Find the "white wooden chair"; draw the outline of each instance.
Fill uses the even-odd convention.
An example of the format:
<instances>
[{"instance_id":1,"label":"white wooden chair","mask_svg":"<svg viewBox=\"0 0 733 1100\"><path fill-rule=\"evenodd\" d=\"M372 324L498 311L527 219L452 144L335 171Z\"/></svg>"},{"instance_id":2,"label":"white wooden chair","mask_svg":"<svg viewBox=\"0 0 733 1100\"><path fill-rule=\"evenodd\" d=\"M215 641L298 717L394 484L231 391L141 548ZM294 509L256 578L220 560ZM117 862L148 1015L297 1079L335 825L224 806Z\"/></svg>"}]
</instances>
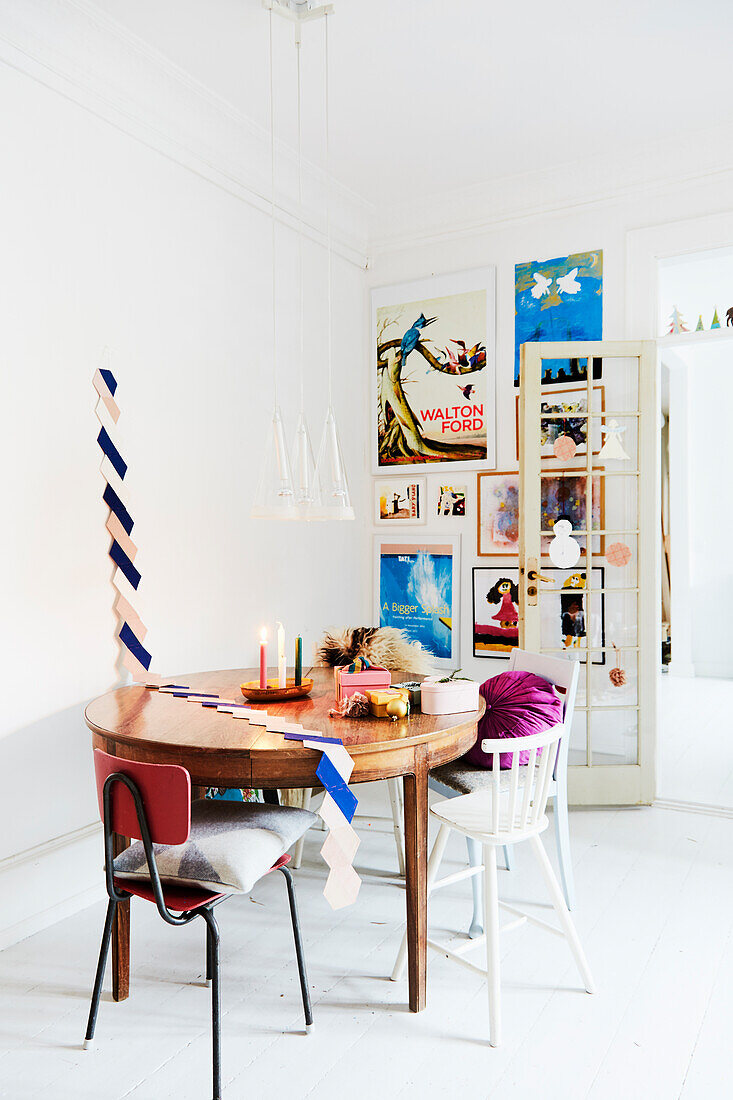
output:
<instances>
[{"instance_id":1,"label":"white wooden chair","mask_svg":"<svg viewBox=\"0 0 733 1100\"><path fill-rule=\"evenodd\" d=\"M574 884L569 841L567 790L567 759L579 674L579 662L567 658L546 656L516 649L510 655L509 670L528 671L553 683L563 697L563 734L547 796L554 801L554 821L560 873L567 907L571 909L574 904ZM469 866L443 879L436 878L444 850L438 849L439 834L433 846L428 865L428 893L466 878L471 878L473 894L473 914L469 934L470 939L478 939L483 933L483 910L480 879L483 869L479 842L466 834ZM460 759L431 771L429 779L429 788L449 799L460 797L489 788L493 782L492 771ZM392 975L394 981L402 977L406 963L406 935L400 947ZM506 869L511 870L513 858L511 846L508 842L503 846Z\"/></svg>"},{"instance_id":2,"label":"white wooden chair","mask_svg":"<svg viewBox=\"0 0 733 1100\"><path fill-rule=\"evenodd\" d=\"M564 723L542 733L522 738L512 756L511 769L500 771L500 756L507 751L508 741L500 738L482 740L482 750L491 756L490 786L467 795L447 799L433 806L431 812L441 824L428 864L428 882L434 882L451 828L483 846L485 936L469 941L454 949L427 938L429 947L469 969L488 976L490 1044L497 1047L501 1034L499 935L528 921L567 939L587 992L594 992L593 979L565 900L539 835L549 824L545 810L565 731ZM498 899L496 848L519 843L528 841L536 858L560 924L559 928ZM477 946L482 940L486 943L486 968L479 967L464 957L468 950ZM516 918L500 928L499 907L504 908ZM520 747L530 753L528 765L519 766Z\"/></svg>"}]
</instances>

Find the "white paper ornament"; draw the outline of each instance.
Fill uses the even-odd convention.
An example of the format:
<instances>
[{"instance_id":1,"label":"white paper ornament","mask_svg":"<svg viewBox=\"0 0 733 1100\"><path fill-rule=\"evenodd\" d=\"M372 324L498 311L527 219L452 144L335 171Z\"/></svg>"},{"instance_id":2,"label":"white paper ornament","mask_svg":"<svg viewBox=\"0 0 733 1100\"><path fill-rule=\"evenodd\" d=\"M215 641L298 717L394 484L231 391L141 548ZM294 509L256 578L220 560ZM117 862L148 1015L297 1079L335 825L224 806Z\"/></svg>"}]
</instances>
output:
<instances>
[{"instance_id":1,"label":"white paper ornament","mask_svg":"<svg viewBox=\"0 0 733 1100\"><path fill-rule=\"evenodd\" d=\"M626 427L621 427L615 419L611 419L606 426L601 426L601 432L605 434L605 441L598 456L599 460L610 460L614 459L628 461L630 457L624 449L622 441L622 436L626 430Z\"/></svg>"},{"instance_id":2,"label":"white paper ornament","mask_svg":"<svg viewBox=\"0 0 733 1100\"><path fill-rule=\"evenodd\" d=\"M568 519L561 519L554 522L553 529L555 535L549 545L549 556L555 566L559 568L571 568L576 565L580 557L581 551L579 543L571 536L572 530L572 525Z\"/></svg>"}]
</instances>

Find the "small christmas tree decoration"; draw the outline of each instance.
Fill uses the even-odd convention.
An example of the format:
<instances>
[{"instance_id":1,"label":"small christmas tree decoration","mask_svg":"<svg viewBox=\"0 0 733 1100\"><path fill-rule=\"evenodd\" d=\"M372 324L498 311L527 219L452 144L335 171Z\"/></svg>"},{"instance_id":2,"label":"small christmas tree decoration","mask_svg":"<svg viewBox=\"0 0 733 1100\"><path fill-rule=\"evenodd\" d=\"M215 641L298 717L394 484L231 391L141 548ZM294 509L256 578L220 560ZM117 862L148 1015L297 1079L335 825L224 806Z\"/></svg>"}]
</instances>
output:
<instances>
[{"instance_id":1,"label":"small christmas tree decoration","mask_svg":"<svg viewBox=\"0 0 733 1100\"><path fill-rule=\"evenodd\" d=\"M620 661L620 654L618 648L615 643L612 643L616 654L616 666L609 670L609 677L611 682L614 686L621 687L627 683L627 679L625 671L621 668Z\"/></svg>"},{"instance_id":2,"label":"small christmas tree decoration","mask_svg":"<svg viewBox=\"0 0 733 1100\"><path fill-rule=\"evenodd\" d=\"M605 441L598 456L599 460L607 460L611 459L626 460L631 459L623 447L622 437L627 428L621 427L615 419L609 419L608 424L601 427L601 431L605 436Z\"/></svg>"},{"instance_id":3,"label":"small christmas tree decoration","mask_svg":"<svg viewBox=\"0 0 733 1100\"><path fill-rule=\"evenodd\" d=\"M702 331L704 330L703 319L702 321L702 316L700 313L696 327L696 331Z\"/></svg>"},{"instance_id":4,"label":"small christmas tree decoration","mask_svg":"<svg viewBox=\"0 0 733 1100\"><path fill-rule=\"evenodd\" d=\"M711 329L718 329L721 327L717 309L716 305L714 312L713 319L711 325Z\"/></svg>"},{"instance_id":5,"label":"small christmas tree decoration","mask_svg":"<svg viewBox=\"0 0 733 1100\"><path fill-rule=\"evenodd\" d=\"M689 331L677 306L675 305L670 316L670 327L668 330L667 335L677 334Z\"/></svg>"}]
</instances>

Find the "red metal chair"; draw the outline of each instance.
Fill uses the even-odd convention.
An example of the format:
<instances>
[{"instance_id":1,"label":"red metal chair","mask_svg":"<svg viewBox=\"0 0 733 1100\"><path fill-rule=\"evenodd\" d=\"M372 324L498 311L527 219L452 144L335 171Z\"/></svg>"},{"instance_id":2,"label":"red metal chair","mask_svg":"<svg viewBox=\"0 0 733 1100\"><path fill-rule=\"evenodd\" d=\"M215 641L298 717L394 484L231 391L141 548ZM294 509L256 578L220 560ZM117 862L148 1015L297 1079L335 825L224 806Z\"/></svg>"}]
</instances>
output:
<instances>
[{"instance_id":1,"label":"red metal chair","mask_svg":"<svg viewBox=\"0 0 733 1100\"><path fill-rule=\"evenodd\" d=\"M84 1047L90 1047L94 1036L101 992L117 905L134 895L155 903L163 920L172 925L184 925L200 915L207 925L207 980L212 983L213 1099L221 1100L220 1048L220 932L212 909L232 893L218 893L189 884L161 883L153 845L182 845L188 841L191 830L191 778L184 767L132 762L95 750L94 761L100 812L104 825L106 887L109 901L92 997ZM307 1031L312 1029L312 1014L293 881L287 866L290 857L284 853L268 870L281 870L286 880ZM134 882L115 874L113 848L114 833L143 842L149 876ZM274 815L288 811L272 805L266 809Z\"/></svg>"}]
</instances>

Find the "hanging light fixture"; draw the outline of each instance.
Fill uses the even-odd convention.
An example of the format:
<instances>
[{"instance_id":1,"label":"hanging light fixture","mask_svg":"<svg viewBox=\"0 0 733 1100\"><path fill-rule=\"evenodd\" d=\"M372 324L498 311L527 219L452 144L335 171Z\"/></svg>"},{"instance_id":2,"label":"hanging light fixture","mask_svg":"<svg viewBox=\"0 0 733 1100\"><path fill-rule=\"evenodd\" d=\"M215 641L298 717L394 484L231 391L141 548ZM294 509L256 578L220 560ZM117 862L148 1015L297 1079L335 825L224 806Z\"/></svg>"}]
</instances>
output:
<instances>
[{"instance_id":1,"label":"hanging light fixture","mask_svg":"<svg viewBox=\"0 0 733 1100\"><path fill-rule=\"evenodd\" d=\"M333 337L332 333L333 293L330 187L330 146L328 25L330 10L326 10L324 18L325 168L327 250L327 369L328 373L327 410L316 465L315 477L318 499L311 507L311 519L325 519L352 520L356 517L351 503L347 477L333 403Z\"/></svg>"},{"instance_id":2,"label":"hanging light fixture","mask_svg":"<svg viewBox=\"0 0 733 1100\"><path fill-rule=\"evenodd\" d=\"M310 0L261 0L270 17L270 95L272 160L273 288L273 380L275 395L275 406L260 487L252 514L286 519L325 520L329 519L350 520L354 519L344 461L333 403L333 287L330 188L330 155L328 19L333 11L332 5L312 6ZM298 157L298 235L300 408L293 449L295 473L293 477L287 451L277 392L275 301L274 117L272 19L273 11L294 23L297 65ZM327 341L328 403L317 461L313 462L313 452L305 415L305 400L302 154L301 95L301 27L304 22L324 18L325 158L326 230L327 244Z\"/></svg>"},{"instance_id":3,"label":"hanging light fixture","mask_svg":"<svg viewBox=\"0 0 733 1100\"><path fill-rule=\"evenodd\" d=\"M272 7L269 13L269 74L270 108L271 177L272 326L272 349L273 411L264 453L259 483L251 513L254 518L293 519L297 516L292 474L279 401L277 367L276 249L275 244L275 148L274 115L273 42Z\"/></svg>"},{"instance_id":4,"label":"hanging light fixture","mask_svg":"<svg viewBox=\"0 0 733 1100\"><path fill-rule=\"evenodd\" d=\"M301 73L301 35L296 33L297 103L297 151L298 173L298 316L299 338L299 382L300 404L293 451L295 504L298 519L310 519L313 507L317 505L314 457L305 415L305 363L304 308L303 241L303 181L302 158L302 96Z\"/></svg>"}]
</instances>

